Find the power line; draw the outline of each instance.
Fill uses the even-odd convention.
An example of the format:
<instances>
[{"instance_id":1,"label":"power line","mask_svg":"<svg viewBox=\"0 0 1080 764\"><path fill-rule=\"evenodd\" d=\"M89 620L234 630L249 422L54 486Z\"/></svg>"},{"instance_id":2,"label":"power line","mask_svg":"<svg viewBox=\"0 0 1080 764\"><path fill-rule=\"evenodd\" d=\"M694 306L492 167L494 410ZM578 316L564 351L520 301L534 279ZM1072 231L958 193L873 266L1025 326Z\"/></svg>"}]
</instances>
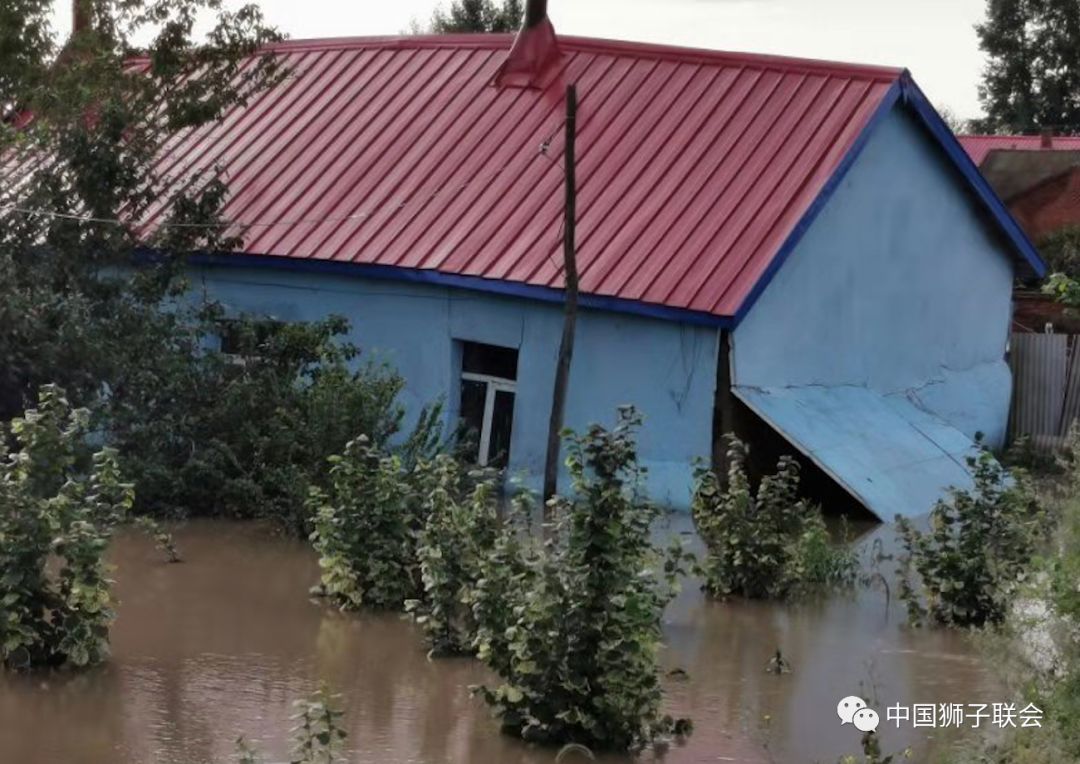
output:
<instances>
[{"instance_id":1,"label":"power line","mask_svg":"<svg viewBox=\"0 0 1080 764\"><path fill-rule=\"evenodd\" d=\"M164 222L157 224L157 228L267 228L281 226L316 225L327 223L341 223L367 219L383 212L393 213L415 204L425 204L445 194L460 192L476 184L489 181L517 164L522 158L518 158L483 176L452 187L442 187L422 198L410 199L393 206L376 208L363 212L342 216L332 216L317 218L302 218L268 221L240 222L236 221L204 222ZM60 212L39 208L31 208L18 205L0 205L0 212L21 214L29 216L42 216L57 219L106 225L119 225L137 227L150 225L151 221L136 222L119 219ZM530 161L539 156L546 156L548 145L561 128L560 124L541 144L537 154L526 157Z\"/></svg>"}]
</instances>

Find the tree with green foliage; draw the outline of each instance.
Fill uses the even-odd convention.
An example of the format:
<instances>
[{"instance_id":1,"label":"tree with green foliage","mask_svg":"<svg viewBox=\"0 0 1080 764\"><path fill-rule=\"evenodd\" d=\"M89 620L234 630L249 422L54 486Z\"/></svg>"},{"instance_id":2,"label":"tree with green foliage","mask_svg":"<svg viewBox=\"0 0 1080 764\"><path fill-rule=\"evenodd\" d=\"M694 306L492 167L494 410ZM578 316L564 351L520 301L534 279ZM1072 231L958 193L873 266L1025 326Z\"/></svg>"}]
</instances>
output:
<instances>
[{"instance_id":1,"label":"tree with green foliage","mask_svg":"<svg viewBox=\"0 0 1080 764\"><path fill-rule=\"evenodd\" d=\"M1068 226L1052 232L1041 238L1037 243L1040 254L1045 262L1050 273L1060 273L1071 279L1080 279L1080 226Z\"/></svg>"},{"instance_id":2,"label":"tree with green foliage","mask_svg":"<svg viewBox=\"0 0 1080 764\"><path fill-rule=\"evenodd\" d=\"M687 558L677 544L661 555L650 540L650 528L659 510L641 498L635 432L641 418L630 408L621 410L618 425L610 430L593 424L584 435L570 436L567 463L573 482L572 498L554 497L550 507L554 523L545 542L530 538L516 522L504 529L473 596L479 658L503 680L499 686L476 688L501 720L504 730L527 740L554 744L575 743L595 749L631 750L665 734L687 734L690 723L660 714L662 693L657 664L663 609L675 592L675 582Z\"/></svg>"},{"instance_id":3,"label":"tree with green foliage","mask_svg":"<svg viewBox=\"0 0 1080 764\"><path fill-rule=\"evenodd\" d=\"M4 6L3 29L25 30L15 46L0 45L0 102L4 109L0 138L5 180L0 192L0 355L6 359L0 374L0 420L18 413L41 384L58 382L78 405L90 405L120 372L144 362L142 332L159 321L161 302L183 291L182 256L197 250L227 250L236 242L219 216L227 188L214 170L197 177L167 176L154 161L164 143L220 118L228 108L244 102L282 76L278 58L256 55L260 45L278 38L254 5L226 12L213 0L80 0L85 25L61 46L49 30L51 3L22 0ZM213 14L214 23L205 40L195 39L194 21L205 10ZM156 252L155 261L133 270L129 268L146 249ZM150 39L137 51L134 39Z\"/></svg>"},{"instance_id":4,"label":"tree with green foliage","mask_svg":"<svg viewBox=\"0 0 1080 764\"><path fill-rule=\"evenodd\" d=\"M490 33L515 31L521 24L524 10L521 0L453 0L447 10L441 7L436 9L428 26L424 31L440 34L459 33Z\"/></svg>"},{"instance_id":5,"label":"tree with green foliage","mask_svg":"<svg viewBox=\"0 0 1080 764\"><path fill-rule=\"evenodd\" d=\"M191 293L184 263L190 252L230 250L240 242L221 213L228 191L216 168L199 175L163 172L157 161L163 146L221 118L285 76L281 58L260 48L280 36L265 25L255 5L227 12L214 0L83 0L81 14L86 23L61 47L48 31L49 3L22 0L3 9L4 28L25 30L15 46L0 45L0 102L5 108L0 145L7 181L0 190L0 391L0 421L15 415L40 385L55 382L65 387L74 404L90 408L95 429L117 448L122 466L136 483L137 512L168 516L196 514L237 517L268 516L299 532L309 530L304 509L308 490L326 471L326 458L362 432L380 446L400 428L403 412L395 399L404 381L384 365L359 362L359 349L343 339L350 329L341 317L294 325L231 314ZM439 411L425 412L415 438L430 436ZM195 19L211 13L213 25L205 40L195 37ZM215 350L222 335L231 339L228 355ZM134 39L150 41L138 51Z\"/></svg>"},{"instance_id":6,"label":"tree with green foliage","mask_svg":"<svg viewBox=\"0 0 1080 764\"><path fill-rule=\"evenodd\" d=\"M979 93L987 117L974 123L980 132L1029 133L1042 128L1069 134L1080 132L1080 7L1075 0L987 0L986 20L976 26L981 48L988 59Z\"/></svg>"},{"instance_id":7,"label":"tree with green foliage","mask_svg":"<svg viewBox=\"0 0 1080 764\"><path fill-rule=\"evenodd\" d=\"M310 486L324 483L328 457L343 450L346 444L362 432L379 448L400 430L405 412L396 400L405 381L389 367L372 361L357 364L360 349L342 339L349 325L342 317L296 324L260 321L253 317L225 318L218 306L205 305L193 322L181 309L133 334L133 341L145 342L146 361L119 369L110 382L110 393L99 405L101 429L122 454L126 470L137 483L137 511L165 517L194 515L274 519L297 534L310 531L305 504ZM230 341L229 354L204 350L208 331L224 326ZM420 416L421 427L438 425L439 408Z\"/></svg>"},{"instance_id":8,"label":"tree with green foliage","mask_svg":"<svg viewBox=\"0 0 1080 764\"><path fill-rule=\"evenodd\" d=\"M38 405L10 423L10 436L18 447L12 453L0 452L0 657L6 666L20 668L69 664L78 667L99 663L108 655L108 636L113 614L105 552L114 528L123 520L133 501L133 487L121 478L115 451L104 448L87 459L84 440L90 412L72 408L62 389L48 385L40 391Z\"/></svg>"}]
</instances>

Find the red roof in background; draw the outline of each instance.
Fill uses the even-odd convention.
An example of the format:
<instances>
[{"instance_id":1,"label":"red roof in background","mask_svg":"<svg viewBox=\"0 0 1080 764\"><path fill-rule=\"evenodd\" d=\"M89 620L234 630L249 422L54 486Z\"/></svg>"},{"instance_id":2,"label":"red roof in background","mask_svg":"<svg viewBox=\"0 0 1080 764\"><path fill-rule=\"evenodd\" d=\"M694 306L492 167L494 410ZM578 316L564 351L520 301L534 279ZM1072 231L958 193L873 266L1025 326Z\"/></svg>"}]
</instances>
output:
<instances>
[{"instance_id":1,"label":"red roof in background","mask_svg":"<svg viewBox=\"0 0 1080 764\"><path fill-rule=\"evenodd\" d=\"M542 89L497 88L490 84L514 39L506 34L290 41L273 46L292 71L291 79L217 122L170 142L161 170L182 175L220 164L232 190L225 217L250 226L243 236L246 253L389 266L561 289L563 94L566 81L578 84L578 256L582 292L723 316L735 314L871 118L901 70L560 36L563 63Z\"/></svg>"},{"instance_id":2,"label":"red roof in background","mask_svg":"<svg viewBox=\"0 0 1080 764\"><path fill-rule=\"evenodd\" d=\"M1032 151L1049 150L1080 150L1080 137L1072 136L1055 136L1051 138L1052 143L1049 148L1042 145L1043 137L1039 135L958 135L957 139L976 165L981 165L991 150L1028 150Z\"/></svg>"}]
</instances>

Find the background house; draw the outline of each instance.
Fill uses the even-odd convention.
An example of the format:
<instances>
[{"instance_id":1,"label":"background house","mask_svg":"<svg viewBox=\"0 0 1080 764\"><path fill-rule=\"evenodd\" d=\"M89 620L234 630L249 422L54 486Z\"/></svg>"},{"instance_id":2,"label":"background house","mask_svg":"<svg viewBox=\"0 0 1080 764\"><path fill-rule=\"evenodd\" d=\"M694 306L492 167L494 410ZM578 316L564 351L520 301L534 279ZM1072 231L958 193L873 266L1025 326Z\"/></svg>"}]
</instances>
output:
<instances>
[{"instance_id":1,"label":"background house","mask_svg":"<svg viewBox=\"0 0 1080 764\"><path fill-rule=\"evenodd\" d=\"M565 421L571 428L611 419L616 406L632 402L647 416L639 446L652 498L682 509L689 504L693 459L721 456L723 432L736 431L755 439L768 432L862 505L882 517L924 512L947 486L969 481L962 459L977 432L1000 444L1008 413L1011 380L1004 358L1013 274L1043 272L1032 247L906 72L901 70L580 38L558 38L543 15L516 40L499 35L293 41L269 49L291 68L290 79L219 122L173 141L162 161L166 172L221 167L233 193L225 211L244 239L242 252L205 254L192 261L197 293L276 320L303 321L337 312L351 318L356 342L402 371L410 410L444 396L450 419L465 418L480 433L479 461L502 461L535 484L541 471L561 320L561 258L563 93L567 82L578 85L578 257L583 297Z\"/></svg>"},{"instance_id":2,"label":"background house","mask_svg":"<svg viewBox=\"0 0 1080 764\"><path fill-rule=\"evenodd\" d=\"M1040 246L1056 235L1080 226L1080 137L1046 135L959 135L958 140L1029 237ZM1017 332L1043 332L1048 325L1060 332L1080 334L1080 319L1032 284L1020 284L1014 291L1015 304L1013 330Z\"/></svg>"}]
</instances>

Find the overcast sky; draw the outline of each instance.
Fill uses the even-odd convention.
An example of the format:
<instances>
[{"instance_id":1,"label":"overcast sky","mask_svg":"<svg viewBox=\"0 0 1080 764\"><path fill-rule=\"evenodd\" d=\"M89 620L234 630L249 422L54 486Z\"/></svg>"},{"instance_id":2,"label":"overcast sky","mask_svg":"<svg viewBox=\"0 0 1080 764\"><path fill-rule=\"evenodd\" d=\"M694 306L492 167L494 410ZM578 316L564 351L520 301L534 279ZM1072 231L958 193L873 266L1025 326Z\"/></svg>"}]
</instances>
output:
<instances>
[{"instance_id":1,"label":"overcast sky","mask_svg":"<svg viewBox=\"0 0 1080 764\"><path fill-rule=\"evenodd\" d=\"M869 63L908 67L936 106L946 106L963 118L981 114L976 91L983 62L973 27L983 16L986 0L549 0L549 13L557 32L572 34ZM412 19L428 20L436 0L260 0L267 18L291 38L357 35L394 34L406 29ZM70 0L57 0L57 31L68 30ZM226 0L226 5L235 6L240 2Z\"/></svg>"}]
</instances>

